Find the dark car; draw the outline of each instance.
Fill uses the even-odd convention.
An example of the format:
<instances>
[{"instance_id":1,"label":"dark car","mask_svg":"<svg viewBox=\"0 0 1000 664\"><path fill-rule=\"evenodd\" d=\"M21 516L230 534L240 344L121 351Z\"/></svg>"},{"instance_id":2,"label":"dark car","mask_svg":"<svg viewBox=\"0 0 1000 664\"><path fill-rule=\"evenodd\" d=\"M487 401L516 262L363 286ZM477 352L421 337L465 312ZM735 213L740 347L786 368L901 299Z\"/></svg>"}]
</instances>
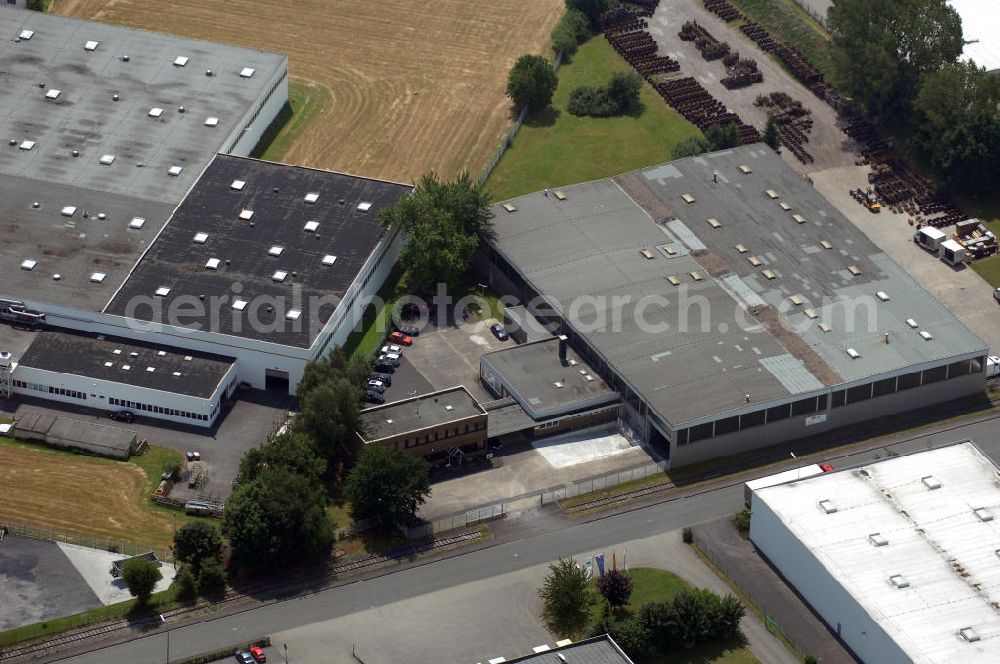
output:
<instances>
[{"instance_id":1,"label":"dark car","mask_svg":"<svg viewBox=\"0 0 1000 664\"><path fill-rule=\"evenodd\" d=\"M379 356L377 363L390 364L394 367L399 367L400 363L400 355L392 353L384 353Z\"/></svg>"},{"instance_id":2,"label":"dark car","mask_svg":"<svg viewBox=\"0 0 1000 664\"><path fill-rule=\"evenodd\" d=\"M117 421L127 423L133 423L135 419L134 413L128 410L120 410L111 414L111 419Z\"/></svg>"},{"instance_id":3,"label":"dark car","mask_svg":"<svg viewBox=\"0 0 1000 664\"><path fill-rule=\"evenodd\" d=\"M394 372L396 367L393 363L386 361L375 361L372 366L373 370L381 374L390 374Z\"/></svg>"},{"instance_id":4,"label":"dark car","mask_svg":"<svg viewBox=\"0 0 1000 664\"><path fill-rule=\"evenodd\" d=\"M252 655L247 651L237 651L235 655L236 661L242 664L255 664L255 661Z\"/></svg>"},{"instance_id":5,"label":"dark car","mask_svg":"<svg viewBox=\"0 0 1000 664\"><path fill-rule=\"evenodd\" d=\"M371 376L371 380L376 380L380 381L390 388L392 385L392 373L376 373Z\"/></svg>"},{"instance_id":6,"label":"dark car","mask_svg":"<svg viewBox=\"0 0 1000 664\"><path fill-rule=\"evenodd\" d=\"M420 332L419 328L415 326L407 325L398 325L396 327L397 331L406 336L415 337L419 336Z\"/></svg>"},{"instance_id":7,"label":"dark car","mask_svg":"<svg viewBox=\"0 0 1000 664\"><path fill-rule=\"evenodd\" d=\"M387 386L386 384L378 380L369 380L366 384L365 388L369 391L373 391L383 395Z\"/></svg>"},{"instance_id":8,"label":"dark car","mask_svg":"<svg viewBox=\"0 0 1000 664\"><path fill-rule=\"evenodd\" d=\"M508 339L508 335L501 324L495 323L490 326L490 330L499 341L505 341Z\"/></svg>"},{"instance_id":9,"label":"dark car","mask_svg":"<svg viewBox=\"0 0 1000 664\"><path fill-rule=\"evenodd\" d=\"M365 401L376 404L384 404L385 400L384 396L378 392L370 389L365 391Z\"/></svg>"}]
</instances>

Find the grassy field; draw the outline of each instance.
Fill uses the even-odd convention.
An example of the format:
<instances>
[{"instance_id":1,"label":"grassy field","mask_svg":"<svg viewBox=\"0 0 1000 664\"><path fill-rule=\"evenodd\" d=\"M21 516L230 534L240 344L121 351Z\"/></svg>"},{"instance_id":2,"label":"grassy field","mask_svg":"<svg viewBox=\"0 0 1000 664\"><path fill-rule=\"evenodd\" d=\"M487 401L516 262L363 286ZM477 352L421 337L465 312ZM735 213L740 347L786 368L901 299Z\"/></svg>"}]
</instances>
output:
<instances>
[{"instance_id":1,"label":"grassy field","mask_svg":"<svg viewBox=\"0 0 1000 664\"><path fill-rule=\"evenodd\" d=\"M572 60L558 69L559 84L551 110L528 118L486 185L499 201L547 188L603 178L669 160L673 146L682 139L699 134L698 130L662 101L648 84L644 85L641 95L643 110L640 114L609 118L574 117L565 110L570 92L581 85L601 86L605 84L614 71L631 71L631 67L609 45L603 37L598 36L585 43Z\"/></svg>"},{"instance_id":2,"label":"grassy field","mask_svg":"<svg viewBox=\"0 0 1000 664\"><path fill-rule=\"evenodd\" d=\"M286 160L286 156L315 119L326 112L332 103L332 99L327 89L314 85L293 81L289 85L289 96L288 101L262 137L251 156L260 159L281 162Z\"/></svg>"},{"instance_id":3,"label":"grassy field","mask_svg":"<svg viewBox=\"0 0 1000 664\"><path fill-rule=\"evenodd\" d=\"M430 168L450 177L463 169L478 174L511 121L512 108L504 93L507 72L515 59L523 53L548 53L550 31L562 13L563 0L468 2L464 0L434 0L418 3L401 0L296 0L177 0L167 3L144 0L54 0L51 11L60 14L289 54L291 80L317 87L333 101L315 112L308 130L295 137L281 158L293 163L400 181L413 181Z\"/></svg>"},{"instance_id":4,"label":"grassy field","mask_svg":"<svg viewBox=\"0 0 1000 664\"><path fill-rule=\"evenodd\" d=\"M170 549L174 529L190 518L179 512L153 505L147 498L166 462L180 460L180 454L163 448L151 447L145 455L126 462L80 455L0 438L0 519L51 528L94 540L93 544L99 547L110 541L142 544L159 551Z\"/></svg>"},{"instance_id":5,"label":"grassy field","mask_svg":"<svg viewBox=\"0 0 1000 664\"><path fill-rule=\"evenodd\" d=\"M790 42L800 50L829 80L832 70L832 57L833 47L829 33L792 0L731 0L732 4L739 8L749 20L759 23L777 40Z\"/></svg>"}]
</instances>

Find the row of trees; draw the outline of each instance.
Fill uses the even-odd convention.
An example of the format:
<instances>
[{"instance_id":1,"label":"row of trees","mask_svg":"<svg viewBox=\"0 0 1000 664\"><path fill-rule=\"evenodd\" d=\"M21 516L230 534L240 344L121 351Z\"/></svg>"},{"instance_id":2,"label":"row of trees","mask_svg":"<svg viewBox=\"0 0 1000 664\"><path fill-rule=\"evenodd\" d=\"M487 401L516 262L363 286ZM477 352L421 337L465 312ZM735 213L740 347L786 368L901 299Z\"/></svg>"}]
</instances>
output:
<instances>
[{"instance_id":1,"label":"row of trees","mask_svg":"<svg viewBox=\"0 0 1000 664\"><path fill-rule=\"evenodd\" d=\"M708 128L703 135L697 135L680 141L673 147L671 157L675 159L698 155L707 152L727 149L739 146L739 125L734 124L714 125Z\"/></svg>"},{"instance_id":2,"label":"row of trees","mask_svg":"<svg viewBox=\"0 0 1000 664\"><path fill-rule=\"evenodd\" d=\"M587 16L580 11L573 9L568 9L554 28L551 34L553 52L562 53L564 58L572 56L577 52L579 45L588 40L591 36L590 22Z\"/></svg>"},{"instance_id":3,"label":"row of trees","mask_svg":"<svg viewBox=\"0 0 1000 664\"><path fill-rule=\"evenodd\" d=\"M828 22L836 48L833 57L835 79L842 91L862 103L876 120L912 134L920 151L948 185L971 191L982 190L995 183L1000 167L1000 80L972 64L958 62L964 46L960 17L945 0L892 0L884 3L867 0L839 0L829 9Z\"/></svg>"},{"instance_id":4,"label":"row of trees","mask_svg":"<svg viewBox=\"0 0 1000 664\"><path fill-rule=\"evenodd\" d=\"M567 109L572 115L599 117L610 117L632 112L640 108L640 94L643 82L635 72L626 73L616 72L611 77L607 85L603 87L580 86L572 91L568 101Z\"/></svg>"}]
</instances>

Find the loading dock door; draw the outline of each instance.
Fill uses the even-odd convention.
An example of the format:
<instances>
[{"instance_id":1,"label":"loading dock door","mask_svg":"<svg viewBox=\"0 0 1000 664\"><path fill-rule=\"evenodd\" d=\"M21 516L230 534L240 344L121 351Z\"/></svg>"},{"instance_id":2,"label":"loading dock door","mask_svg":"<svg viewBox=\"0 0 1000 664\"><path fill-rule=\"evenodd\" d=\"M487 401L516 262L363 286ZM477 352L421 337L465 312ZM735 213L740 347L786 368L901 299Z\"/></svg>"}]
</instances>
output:
<instances>
[{"instance_id":1,"label":"loading dock door","mask_svg":"<svg viewBox=\"0 0 1000 664\"><path fill-rule=\"evenodd\" d=\"M280 392L284 394L289 394L290 381L288 372L270 369L265 369L265 386L267 391Z\"/></svg>"}]
</instances>

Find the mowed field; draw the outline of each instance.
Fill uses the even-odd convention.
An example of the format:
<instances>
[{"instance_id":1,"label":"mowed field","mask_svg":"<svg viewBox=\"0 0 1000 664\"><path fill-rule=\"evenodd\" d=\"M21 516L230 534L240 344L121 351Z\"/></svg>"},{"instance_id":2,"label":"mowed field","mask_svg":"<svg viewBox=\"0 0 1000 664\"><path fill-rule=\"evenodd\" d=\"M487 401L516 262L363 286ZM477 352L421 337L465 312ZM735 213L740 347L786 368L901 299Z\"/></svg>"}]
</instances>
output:
<instances>
[{"instance_id":1,"label":"mowed field","mask_svg":"<svg viewBox=\"0 0 1000 664\"><path fill-rule=\"evenodd\" d=\"M431 168L447 176L466 169L477 176L511 120L512 108L504 93L507 72L517 57L525 53L549 53L549 33L563 11L563 0L426 0L422 2L403 0L179 0L164 3L145 0L55 0L51 9L54 13L274 51L288 54L291 79L326 89L329 102L282 155L283 161L398 181L414 181Z\"/></svg>"},{"instance_id":2,"label":"mowed field","mask_svg":"<svg viewBox=\"0 0 1000 664\"><path fill-rule=\"evenodd\" d=\"M170 515L161 509L153 509L145 495L150 488L146 473L136 464L73 454L0 439L0 521L9 520L33 526L47 527L95 539L98 547L102 545L101 537L115 541L147 545L158 550L168 549L172 543L173 521ZM177 527L183 524L183 519L178 519Z\"/></svg>"}]
</instances>

